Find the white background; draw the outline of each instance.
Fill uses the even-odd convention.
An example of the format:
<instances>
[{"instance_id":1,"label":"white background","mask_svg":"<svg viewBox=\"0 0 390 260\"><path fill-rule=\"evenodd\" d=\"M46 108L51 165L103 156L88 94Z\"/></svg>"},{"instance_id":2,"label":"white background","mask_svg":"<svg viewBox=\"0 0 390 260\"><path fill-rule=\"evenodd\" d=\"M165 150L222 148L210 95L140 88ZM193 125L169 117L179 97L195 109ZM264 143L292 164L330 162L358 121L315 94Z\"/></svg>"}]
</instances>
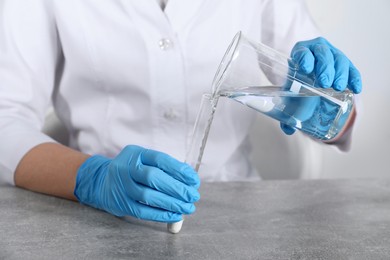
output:
<instances>
[{"instance_id":1,"label":"white background","mask_svg":"<svg viewBox=\"0 0 390 260\"><path fill-rule=\"evenodd\" d=\"M325 153L325 162L323 170L323 177L339 178L352 177L390 177L390 96L388 91L390 86L387 78L390 74L390 0L375 0L371 1L361 0L329 0L325 1L307 0L308 5L315 21L320 29L327 38L347 54L361 72L363 80L363 91L360 97L361 108L359 114L359 120L355 129L352 149L347 156L340 157L332 153Z\"/></svg>"},{"instance_id":2,"label":"white background","mask_svg":"<svg viewBox=\"0 0 390 260\"><path fill-rule=\"evenodd\" d=\"M311 0L306 0L313 18L325 38L326 38L345 53L359 69L362 75L363 85L363 91L359 96L359 114L353 137L353 144L350 151L346 154L341 154L332 149L323 149L323 163L319 166L320 170L319 177L324 178L385 178L390 177L390 94L388 90L390 86L387 78L390 74L390 0L329 0L325 1ZM258 166L270 174L265 178L285 178L273 169L282 167L283 171L288 172L294 172L292 164L283 167L283 157L278 165ZM255 149L255 156L269 156L263 153L273 153L272 149ZM255 129L259 133L261 126L257 125Z\"/></svg>"}]
</instances>

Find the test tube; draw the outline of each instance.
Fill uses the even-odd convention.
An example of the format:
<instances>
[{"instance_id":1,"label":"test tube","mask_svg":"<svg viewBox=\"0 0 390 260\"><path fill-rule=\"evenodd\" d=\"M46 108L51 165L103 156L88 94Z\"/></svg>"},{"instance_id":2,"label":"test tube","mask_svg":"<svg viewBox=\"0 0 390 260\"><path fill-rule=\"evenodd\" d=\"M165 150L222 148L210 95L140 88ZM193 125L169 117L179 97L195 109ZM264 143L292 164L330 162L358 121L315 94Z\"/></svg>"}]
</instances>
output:
<instances>
[{"instance_id":1,"label":"test tube","mask_svg":"<svg viewBox=\"0 0 390 260\"><path fill-rule=\"evenodd\" d=\"M198 172L201 162L206 143L213 119L218 100L217 96L209 94L203 94L202 96L200 108L195 122L193 130L192 137L189 148L186 155L186 162L194 168L194 170ZM169 232L175 234L180 232L183 223L184 217L181 221L173 223L168 223L167 227Z\"/></svg>"}]
</instances>

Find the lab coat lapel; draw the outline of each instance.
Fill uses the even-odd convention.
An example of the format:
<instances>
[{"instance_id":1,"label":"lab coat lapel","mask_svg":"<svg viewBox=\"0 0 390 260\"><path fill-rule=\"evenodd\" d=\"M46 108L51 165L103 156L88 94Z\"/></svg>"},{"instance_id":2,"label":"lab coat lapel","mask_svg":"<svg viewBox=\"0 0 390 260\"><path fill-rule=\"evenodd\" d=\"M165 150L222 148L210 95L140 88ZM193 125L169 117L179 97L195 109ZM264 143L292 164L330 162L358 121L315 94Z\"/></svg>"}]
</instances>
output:
<instances>
[{"instance_id":1,"label":"lab coat lapel","mask_svg":"<svg viewBox=\"0 0 390 260\"><path fill-rule=\"evenodd\" d=\"M142 26L148 25L153 27L157 29L158 28L165 30L170 29L170 24L165 14L161 9L159 5L156 0L136 0L130 1L122 0L122 3L125 8L129 5L136 11L137 15L132 17L134 20L138 20L138 24ZM130 8L129 12L134 14Z\"/></svg>"},{"instance_id":2,"label":"lab coat lapel","mask_svg":"<svg viewBox=\"0 0 390 260\"><path fill-rule=\"evenodd\" d=\"M178 32L182 30L187 26L189 26L196 16L205 2L208 2L205 0L168 0L167 4L164 11L174 31Z\"/></svg>"}]
</instances>

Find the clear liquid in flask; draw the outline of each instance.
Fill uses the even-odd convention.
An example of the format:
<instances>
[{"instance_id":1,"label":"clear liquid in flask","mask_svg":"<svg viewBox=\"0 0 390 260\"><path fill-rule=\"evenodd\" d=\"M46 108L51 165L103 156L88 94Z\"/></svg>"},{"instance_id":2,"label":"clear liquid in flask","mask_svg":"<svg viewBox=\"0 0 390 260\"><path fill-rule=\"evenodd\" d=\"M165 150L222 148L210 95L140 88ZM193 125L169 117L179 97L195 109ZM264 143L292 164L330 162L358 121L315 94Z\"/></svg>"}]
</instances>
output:
<instances>
[{"instance_id":1,"label":"clear liquid in flask","mask_svg":"<svg viewBox=\"0 0 390 260\"><path fill-rule=\"evenodd\" d=\"M323 89L320 93L327 93L319 96L319 91L308 88L303 88L298 92L294 92L287 90L280 86L270 86L266 87L262 86L260 87L249 87L227 91L223 91L218 95L230 98L253 109L279 121L302 131L309 135L321 140L328 140L332 139L338 135L342 129L352 109L352 99L353 95L348 92L338 92L331 89Z\"/></svg>"}]
</instances>

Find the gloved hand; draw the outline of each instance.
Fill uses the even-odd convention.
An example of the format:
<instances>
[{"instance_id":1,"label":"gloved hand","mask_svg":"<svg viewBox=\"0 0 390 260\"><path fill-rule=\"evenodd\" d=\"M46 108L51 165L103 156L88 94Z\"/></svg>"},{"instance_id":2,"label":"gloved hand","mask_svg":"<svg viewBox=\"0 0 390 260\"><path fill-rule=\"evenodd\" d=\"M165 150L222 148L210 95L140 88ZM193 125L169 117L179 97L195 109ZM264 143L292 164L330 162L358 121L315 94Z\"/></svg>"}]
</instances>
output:
<instances>
[{"instance_id":1,"label":"gloved hand","mask_svg":"<svg viewBox=\"0 0 390 260\"><path fill-rule=\"evenodd\" d=\"M307 75L312 74L316 79L320 87L328 88L331 87L338 91L344 91L347 87L356 94L360 93L362 89L362 85L360 73L348 58L339 50L329 43L326 39L320 37L307 41L303 41L296 43L291 52L291 58L298 66L300 72ZM290 135L294 133L295 129L282 123L281 128L285 133Z\"/></svg>"},{"instance_id":2,"label":"gloved hand","mask_svg":"<svg viewBox=\"0 0 390 260\"><path fill-rule=\"evenodd\" d=\"M194 202L198 201L200 197L198 190L200 183L197 173L189 165L180 162L166 154L136 146L127 146L113 159L97 155L88 158L80 167L77 174L76 183L74 194L81 203L103 210L117 216L133 216L137 218L162 222L176 222L182 220L182 214L192 214L195 210Z\"/></svg>"}]
</instances>

